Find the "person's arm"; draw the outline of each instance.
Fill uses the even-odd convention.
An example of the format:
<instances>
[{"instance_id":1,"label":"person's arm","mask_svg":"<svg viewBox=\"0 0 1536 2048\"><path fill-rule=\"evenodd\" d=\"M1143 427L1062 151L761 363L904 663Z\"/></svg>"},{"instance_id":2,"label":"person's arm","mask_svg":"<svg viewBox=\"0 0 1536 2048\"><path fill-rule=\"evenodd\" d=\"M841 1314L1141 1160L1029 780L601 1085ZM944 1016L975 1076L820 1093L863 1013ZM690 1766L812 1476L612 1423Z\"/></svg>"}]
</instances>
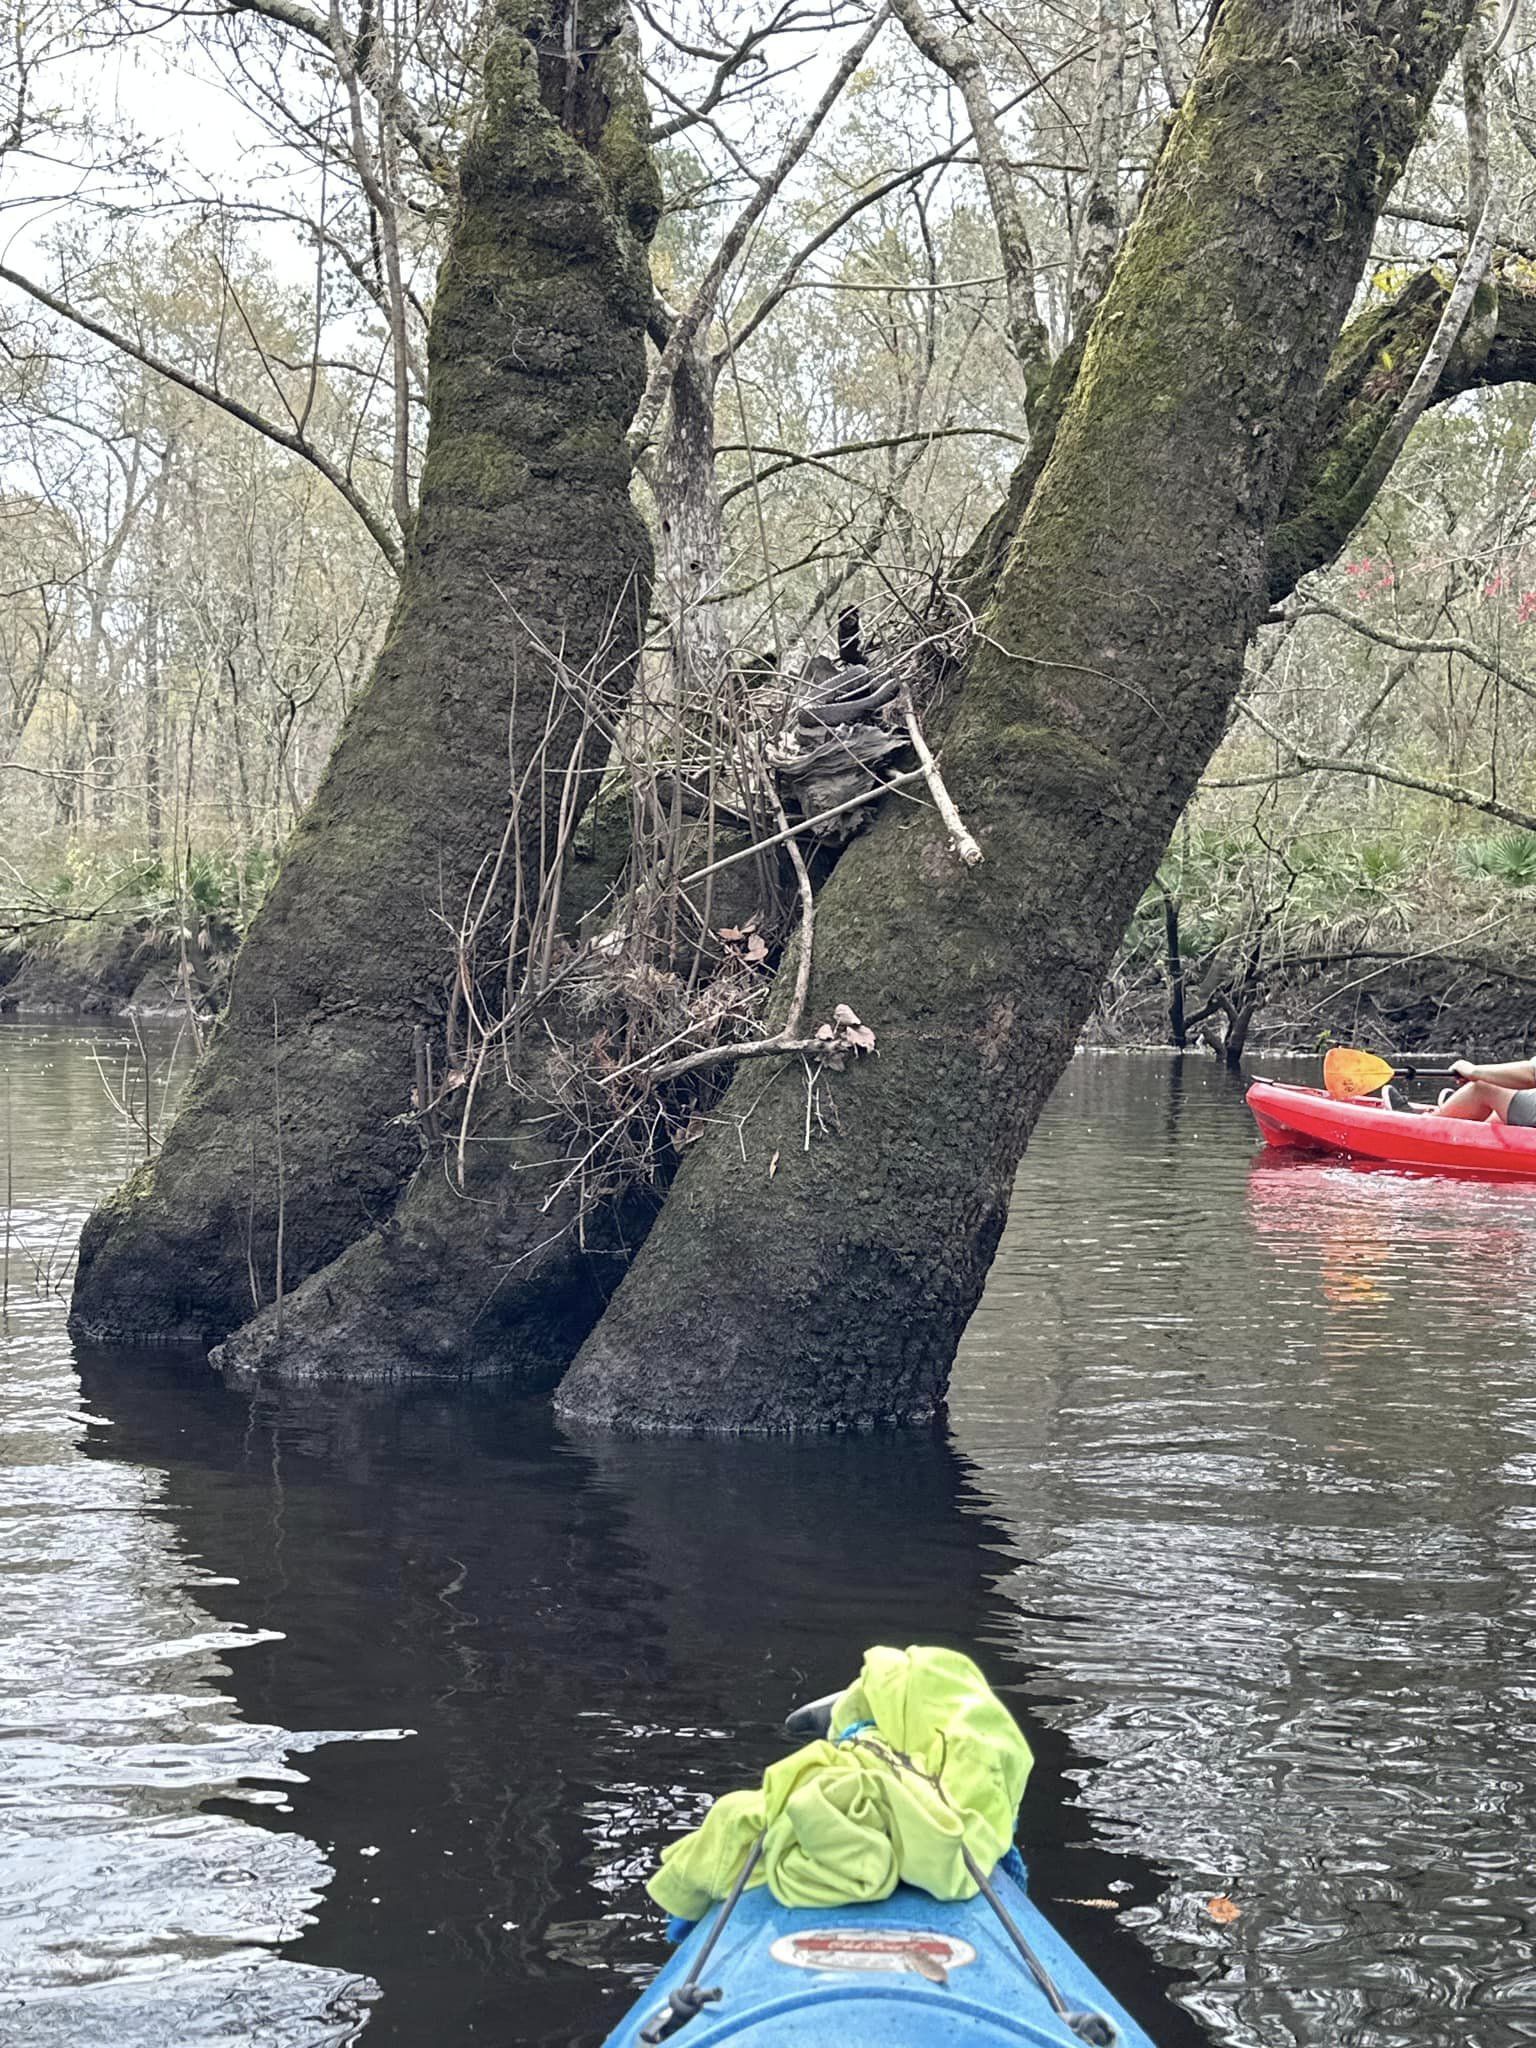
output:
<instances>
[{"instance_id":1,"label":"person's arm","mask_svg":"<svg viewBox=\"0 0 1536 2048\"><path fill-rule=\"evenodd\" d=\"M1451 1072L1462 1080L1481 1080L1498 1087L1515 1090L1536 1087L1536 1062L1526 1061L1481 1065L1461 1060L1452 1063Z\"/></svg>"}]
</instances>

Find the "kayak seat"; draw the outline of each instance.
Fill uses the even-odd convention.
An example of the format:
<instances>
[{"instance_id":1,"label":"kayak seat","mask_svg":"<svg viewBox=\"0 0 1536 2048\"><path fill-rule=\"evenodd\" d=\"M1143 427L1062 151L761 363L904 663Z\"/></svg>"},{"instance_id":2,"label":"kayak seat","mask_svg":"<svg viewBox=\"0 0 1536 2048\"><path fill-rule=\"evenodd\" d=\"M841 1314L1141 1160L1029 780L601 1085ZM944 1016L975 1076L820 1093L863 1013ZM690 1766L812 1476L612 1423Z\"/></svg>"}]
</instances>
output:
<instances>
[{"instance_id":1,"label":"kayak seat","mask_svg":"<svg viewBox=\"0 0 1536 2048\"><path fill-rule=\"evenodd\" d=\"M798 1706L785 1717L784 1728L788 1733L806 1740L825 1739L830 1735L833 1712L843 1693L838 1691Z\"/></svg>"}]
</instances>

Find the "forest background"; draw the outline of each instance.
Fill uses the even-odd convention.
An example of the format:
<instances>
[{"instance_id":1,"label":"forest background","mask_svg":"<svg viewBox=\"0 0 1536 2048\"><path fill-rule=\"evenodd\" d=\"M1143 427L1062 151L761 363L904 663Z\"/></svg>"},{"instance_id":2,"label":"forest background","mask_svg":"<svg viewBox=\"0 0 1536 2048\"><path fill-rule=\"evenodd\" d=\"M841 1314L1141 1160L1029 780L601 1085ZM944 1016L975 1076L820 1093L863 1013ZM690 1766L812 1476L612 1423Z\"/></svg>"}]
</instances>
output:
<instances>
[{"instance_id":1,"label":"forest background","mask_svg":"<svg viewBox=\"0 0 1536 2048\"><path fill-rule=\"evenodd\" d=\"M429 174L471 98L478 14L449 4L395 13L378 37L370 3L323 17L274 3L247 7L76 6L13 18L3 105L6 241L0 273L0 672L0 999L21 1007L208 1008L378 649L425 440L425 329L447 212ZM975 141L978 90L988 104L1049 353L1063 349L1134 204L1197 53L1205 23L1187 4L1010 5L939 22L908 6L841 80L832 67L868 34L863 8L789 4L640 12L664 208L650 257L662 300L689 306L753 195L769 195L722 267L710 334L718 561L669 556L665 478L642 462L635 497L659 544L647 660L655 679L721 646L795 661L834 647L839 612L857 603L869 632L943 585L1027 442L1016 267L996 171ZM1102 1039L1202 1039L1236 1057L1252 1025L1302 1046L1363 1016L1410 1044L1508 1035L1536 986L1536 478L1529 455L1536 391L1519 383L1438 406L1426 416L1340 561L1307 581L1258 635L1227 735L1134 922L1091 1029ZM1379 229L1363 295L1388 300L1428 264L1453 278L1490 180L1500 189L1497 264L1518 273L1536 261L1536 43L1509 6L1484 18ZM420 121L422 149L402 145L401 108Z\"/></svg>"}]
</instances>

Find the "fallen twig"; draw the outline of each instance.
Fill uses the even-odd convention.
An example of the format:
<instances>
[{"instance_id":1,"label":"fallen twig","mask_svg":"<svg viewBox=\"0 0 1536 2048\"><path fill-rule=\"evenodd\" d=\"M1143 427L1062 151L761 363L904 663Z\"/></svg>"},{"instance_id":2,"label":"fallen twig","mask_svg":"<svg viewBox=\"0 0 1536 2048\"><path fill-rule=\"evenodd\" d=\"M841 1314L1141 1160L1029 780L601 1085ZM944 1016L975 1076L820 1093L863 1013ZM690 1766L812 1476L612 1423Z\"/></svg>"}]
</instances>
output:
<instances>
[{"instance_id":1,"label":"fallen twig","mask_svg":"<svg viewBox=\"0 0 1536 2048\"><path fill-rule=\"evenodd\" d=\"M917 756L931 795L949 834L951 847L966 866L978 865L983 859L982 849L966 826L948 791L937 763L921 730L909 685L904 682L901 687L899 699L910 742Z\"/></svg>"},{"instance_id":2,"label":"fallen twig","mask_svg":"<svg viewBox=\"0 0 1536 2048\"><path fill-rule=\"evenodd\" d=\"M679 887L686 888L741 861L801 835L817 826L849 811L867 805L886 791L904 786L925 777L923 769L919 768L899 772L871 785L868 790L831 808L799 821L776 834L725 857L705 868L697 870L682 878Z\"/></svg>"}]
</instances>

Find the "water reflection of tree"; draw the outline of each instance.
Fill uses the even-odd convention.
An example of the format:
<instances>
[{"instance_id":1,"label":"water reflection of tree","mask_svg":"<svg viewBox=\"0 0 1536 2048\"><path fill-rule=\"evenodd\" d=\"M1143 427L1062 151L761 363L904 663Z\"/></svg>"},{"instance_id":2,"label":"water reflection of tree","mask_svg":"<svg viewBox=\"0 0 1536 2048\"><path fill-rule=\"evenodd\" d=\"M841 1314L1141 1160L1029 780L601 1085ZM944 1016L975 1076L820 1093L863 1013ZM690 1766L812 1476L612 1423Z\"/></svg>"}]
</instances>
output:
<instances>
[{"instance_id":1,"label":"water reflection of tree","mask_svg":"<svg viewBox=\"0 0 1536 2048\"><path fill-rule=\"evenodd\" d=\"M1001 1533L968 1505L968 1471L936 1438L862 1438L803 1444L655 1441L577 1444L482 1392L334 1398L322 1389L238 1398L205 1375L113 1359L109 1372L86 1364L88 1394L115 1422L97 1454L169 1464L168 1498L187 1547L242 1583L207 1594L223 1614L284 1632L285 1641L245 1653L232 1681L245 1713L288 1726L401 1724L419 1732L399 1747L323 1751L293 1799L300 1826L334 1848L337 1877L304 1954L374 1971L386 1988L369 2039L436 2043L492 2026L506 2041L591 2041L613 2019L629 1980L657 1960L659 1927L641 1888L658 1848L716 1792L782 1752L779 1722L790 1703L847 1679L868 1641L938 1640L976 1651L1006 1681L992 1590ZM1116 1990L1147 2013L1166 2015L1157 1976L1135 1945L1097 1929ZM1043 1802L1059 1784L1059 1753L1041 1771Z\"/></svg>"}]
</instances>

